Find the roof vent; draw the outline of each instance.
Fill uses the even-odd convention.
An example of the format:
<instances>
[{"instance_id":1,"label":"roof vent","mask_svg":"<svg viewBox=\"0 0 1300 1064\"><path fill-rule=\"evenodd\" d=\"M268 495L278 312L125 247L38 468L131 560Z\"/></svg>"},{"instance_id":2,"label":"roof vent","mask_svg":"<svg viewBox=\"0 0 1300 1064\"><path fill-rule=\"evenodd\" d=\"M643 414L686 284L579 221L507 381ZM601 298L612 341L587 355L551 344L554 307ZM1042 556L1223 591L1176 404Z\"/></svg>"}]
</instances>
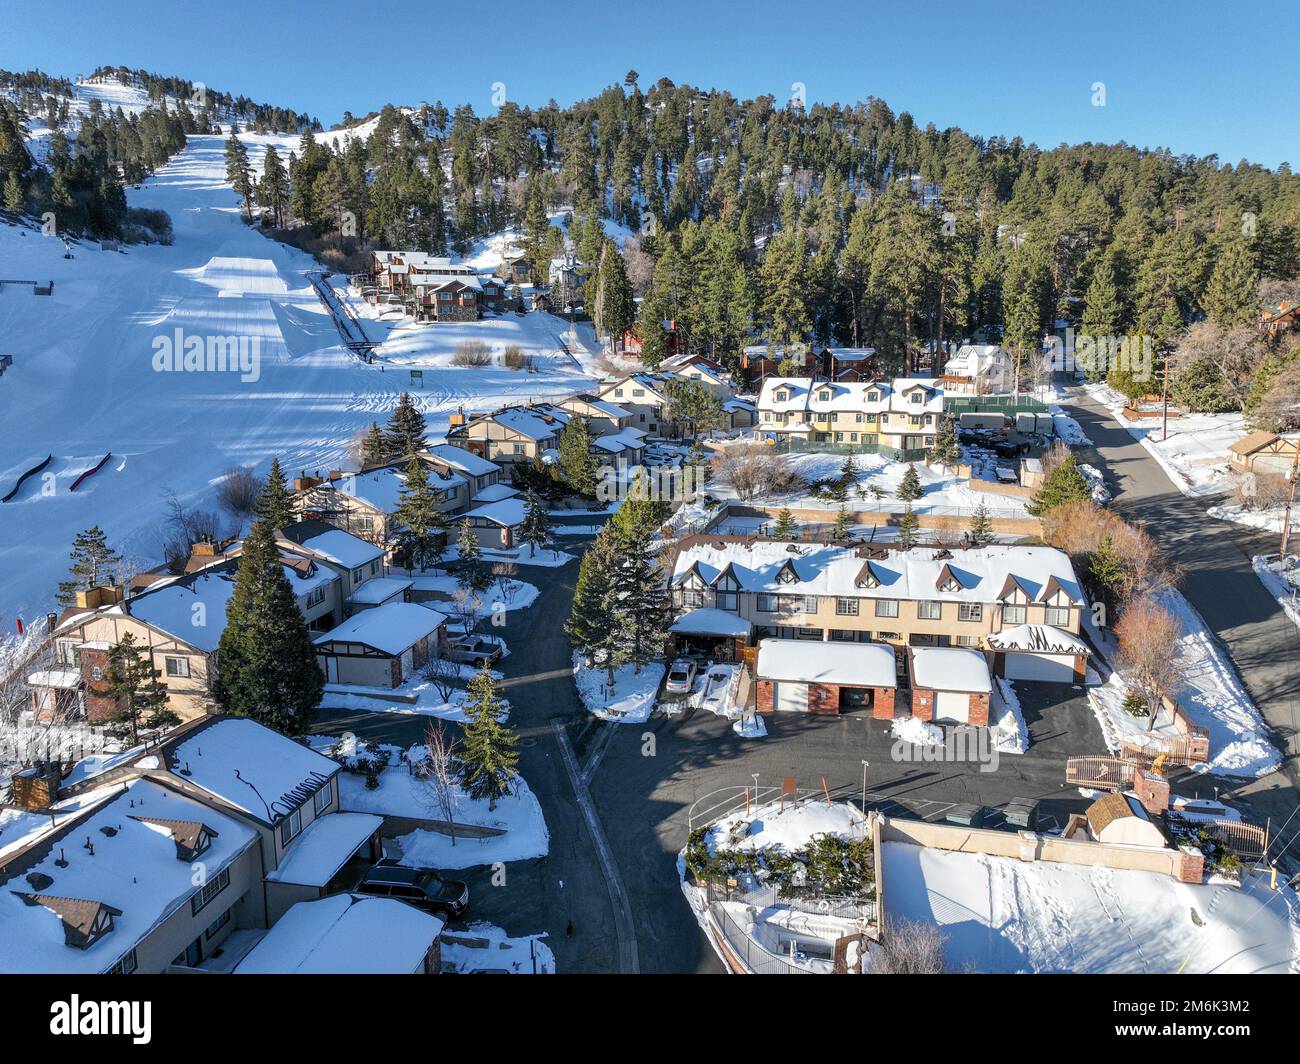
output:
<instances>
[{"instance_id":1,"label":"roof vent","mask_svg":"<svg viewBox=\"0 0 1300 1064\"><path fill-rule=\"evenodd\" d=\"M43 891L52 885L54 881L52 877L44 873L38 872L31 872L24 877L34 891Z\"/></svg>"}]
</instances>

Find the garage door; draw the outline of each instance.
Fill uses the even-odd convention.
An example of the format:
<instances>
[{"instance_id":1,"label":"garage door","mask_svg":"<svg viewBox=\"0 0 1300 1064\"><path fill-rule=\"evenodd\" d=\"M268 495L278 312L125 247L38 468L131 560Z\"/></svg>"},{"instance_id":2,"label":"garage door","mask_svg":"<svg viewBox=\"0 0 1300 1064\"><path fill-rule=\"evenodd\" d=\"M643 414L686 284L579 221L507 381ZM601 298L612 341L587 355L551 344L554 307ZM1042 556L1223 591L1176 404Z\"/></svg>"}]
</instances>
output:
<instances>
[{"instance_id":1,"label":"garage door","mask_svg":"<svg viewBox=\"0 0 1300 1064\"><path fill-rule=\"evenodd\" d=\"M782 682L776 684L775 703L775 711L786 711L807 712L808 704L808 685L804 683Z\"/></svg>"},{"instance_id":2,"label":"garage door","mask_svg":"<svg viewBox=\"0 0 1300 1064\"><path fill-rule=\"evenodd\" d=\"M1075 656L1026 653L1006 653L1005 658L1005 676L1010 679L1070 683L1075 682L1074 666Z\"/></svg>"},{"instance_id":3,"label":"garage door","mask_svg":"<svg viewBox=\"0 0 1300 1064\"><path fill-rule=\"evenodd\" d=\"M970 694L963 692L936 692L935 719L949 722L964 723L969 722Z\"/></svg>"}]
</instances>

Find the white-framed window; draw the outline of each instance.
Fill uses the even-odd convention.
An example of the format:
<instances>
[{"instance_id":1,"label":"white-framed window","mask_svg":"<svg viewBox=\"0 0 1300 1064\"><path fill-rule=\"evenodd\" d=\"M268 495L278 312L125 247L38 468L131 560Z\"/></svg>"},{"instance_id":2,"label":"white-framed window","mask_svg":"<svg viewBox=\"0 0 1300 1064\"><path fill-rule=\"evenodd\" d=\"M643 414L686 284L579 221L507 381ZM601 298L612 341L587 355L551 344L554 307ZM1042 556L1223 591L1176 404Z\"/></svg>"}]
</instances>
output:
<instances>
[{"instance_id":1,"label":"white-framed window","mask_svg":"<svg viewBox=\"0 0 1300 1064\"><path fill-rule=\"evenodd\" d=\"M281 821L279 831L281 844L286 845L296 837L302 830L301 808L296 808Z\"/></svg>"},{"instance_id":2,"label":"white-framed window","mask_svg":"<svg viewBox=\"0 0 1300 1064\"><path fill-rule=\"evenodd\" d=\"M1019 625L1025 623L1027 616L1027 611L1025 605L1003 605L1002 616L1004 624L1011 625Z\"/></svg>"},{"instance_id":3,"label":"white-framed window","mask_svg":"<svg viewBox=\"0 0 1300 1064\"><path fill-rule=\"evenodd\" d=\"M323 586L310 591L306 599L306 607L311 608L323 602L325 598L325 590Z\"/></svg>"},{"instance_id":4,"label":"white-framed window","mask_svg":"<svg viewBox=\"0 0 1300 1064\"><path fill-rule=\"evenodd\" d=\"M365 574L364 567L351 570L351 578L353 582L358 582L362 580Z\"/></svg>"},{"instance_id":5,"label":"white-framed window","mask_svg":"<svg viewBox=\"0 0 1300 1064\"><path fill-rule=\"evenodd\" d=\"M1070 609L1062 607L1054 607L1048 606L1045 611L1045 620L1047 624L1059 627L1064 627L1068 626L1070 619Z\"/></svg>"},{"instance_id":6,"label":"white-framed window","mask_svg":"<svg viewBox=\"0 0 1300 1064\"><path fill-rule=\"evenodd\" d=\"M188 659L184 657L180 657L166 656L164 660L165 666L165 674L169 677L188 678L190 674L189 663Z\"/></svg>"},{"instance_id":7,"label":"white-framed window","mask_svg":"<svg viewBox=\"0 0 1300 1064\"><path fill-rule=\"evenodd\" d=\"M857 633L851 630L832 629L830 635L832 641L852 642L856 641Z\"/></svg>"},{"instance_id":8,"label":"white-framed window","mask_svg":"<svg viewBox=\"0 0 1300 1064\"><path fill-rule=\"evenodd\" d=\"M719 591L715 593L715 602L717 608L723 610L734 611L738 609L738 593L733 591Z\"/></svg>"},{"instance_id":9,"label":"white-framed window","mask_svg":"<svg viewBox=\"0 0 1300 1064\"><path fill-rule=\"evenodd\" d=\"M937 601L932 601L926 600L917 602L917 615L918 619L929 620L937 620L941 619L942 611L942 604Z\"/></svg>"},{"instance_id":10,"label":"white-framed window","mask_svg":"<svg viewBox=\"0 0 1300 1064\"><path fill-rule=\"evenodd\" d=\"M230 877L228 867L215 877L204 884L198 893L191 898L192 915L199 913L214 898L229 885Z\"/></svg>"},{"instance_id":11,"label":"white-framed window","mask_svg":"<svg viewBox=\"0 0 1300 1064\"><path fill-rule=\"evenodd\" d=\"M692 609L702 607L703 605L703 593L698 590L686 589L681 592L681 601L683 607Z\"/></svg>"},{"instance_id":12,"label":"white-framed window","mask_svg":"<svg viewBox=\"0 0 1300 1064\"><path fill-rule=\"evenodd\" d=\"M897 600L883 599L877 599L875 605L875 616L880 617L898 617L899 613L899 604Z\"/></svg>"},{"instance_id":13,"label":"white-framed window","mask_svg":"<svg viewBox=\"0 0 1300 1064\"><path fill-rule=\"evenodd\" d=\"M327 784L315 792L313 799L313 806L314 812L318 815L324 811L330 804L332 800L332 792L330 786Z\"/></svg>"},{"instance_id":14,"label":"white-framed window","mask_svg":"<svg viewBox=\"0 0 1300 1064\"><path fill-rule=\"evenodd\" d=\"M859 613L859 601L855 598L841 598L836 598L836 614L840 616L857 616Z\"/></svg>"},{"instance_id":15,"label":"white-framed window","mask_svg":"<svg viewBox=\"0 0 1300 1064\"><path fill-rule=\"evenodd\" d=\"M977 622L982 620L982 604L961 603L959 606L959 613L958 620L964 622Z\"/></svg>"},{"instance_id":16,"label":"white-framed window","mask_svg":"<svg viewBox=\"0 0 1300 1064\"><path fill-rule=\"evenodd\" d=\"M112 975L128 975L134 973L138 964L137 959L136 950L133 948L105 972L105 974Z\"/></svg>"},{"instance_id":17,"label":"white-framed window","mask_svg":"<svg viewBox=\"0 0 1300 1064\"><path fill-rule=\"evenodd\" d=\"M979 637L967 635L960 635L955 637L955 645L962 647L977 647L979 642Z\"/></svg>"},{"instance_id":18,"label":"white-framed window","mask_svg":"<svg viewBox=\"0 0 1300 1064\"><path fill-rule=\"evenodd\" d=\"M757 595L756 606L757 611L773 613L778 612L779 608L779 599L777 595L766 593L761 593Z\"/></svg>"}]
</instances>

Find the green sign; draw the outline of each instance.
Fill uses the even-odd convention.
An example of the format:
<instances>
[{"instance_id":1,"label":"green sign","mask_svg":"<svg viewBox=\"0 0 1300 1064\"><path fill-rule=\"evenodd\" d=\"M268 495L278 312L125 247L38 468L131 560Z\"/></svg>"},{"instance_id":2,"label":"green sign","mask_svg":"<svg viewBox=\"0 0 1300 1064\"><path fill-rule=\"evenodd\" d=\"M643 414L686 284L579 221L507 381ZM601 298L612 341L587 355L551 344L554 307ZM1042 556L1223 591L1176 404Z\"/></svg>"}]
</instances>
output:
<instances>
[{"instance_id":1,"label":"green sign","mask_svg":"<svg viewBox=\"0 0 1300 1064\"><path fill-rule=\"evenodd\" d=\"M410 370L410 378L413 383L418 381L422 388L422 381L423 375L422 370Z\"/></svg>"}]
</instances>

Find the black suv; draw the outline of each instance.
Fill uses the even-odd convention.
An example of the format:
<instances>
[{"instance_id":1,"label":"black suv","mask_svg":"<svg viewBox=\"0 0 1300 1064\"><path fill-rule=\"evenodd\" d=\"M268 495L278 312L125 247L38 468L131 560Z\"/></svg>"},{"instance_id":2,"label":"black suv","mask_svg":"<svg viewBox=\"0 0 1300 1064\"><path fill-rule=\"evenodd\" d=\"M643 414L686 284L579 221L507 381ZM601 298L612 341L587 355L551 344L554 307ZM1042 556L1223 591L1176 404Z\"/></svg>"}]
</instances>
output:
<instances>
[{"instance_id":1,"label":"black suv","mask_svg":"<svg viewBox=\"0 0 1300 1064\"><path fill-rule=\"evenodd\" d=\"M460 881L444 879L434 870L403 866L392 860L385 859L367 871L355 889L357 893L379 897L390 897L445 917L459 919L468 907L469 894L467 885Z\"/></svg>"}]
</instances>

